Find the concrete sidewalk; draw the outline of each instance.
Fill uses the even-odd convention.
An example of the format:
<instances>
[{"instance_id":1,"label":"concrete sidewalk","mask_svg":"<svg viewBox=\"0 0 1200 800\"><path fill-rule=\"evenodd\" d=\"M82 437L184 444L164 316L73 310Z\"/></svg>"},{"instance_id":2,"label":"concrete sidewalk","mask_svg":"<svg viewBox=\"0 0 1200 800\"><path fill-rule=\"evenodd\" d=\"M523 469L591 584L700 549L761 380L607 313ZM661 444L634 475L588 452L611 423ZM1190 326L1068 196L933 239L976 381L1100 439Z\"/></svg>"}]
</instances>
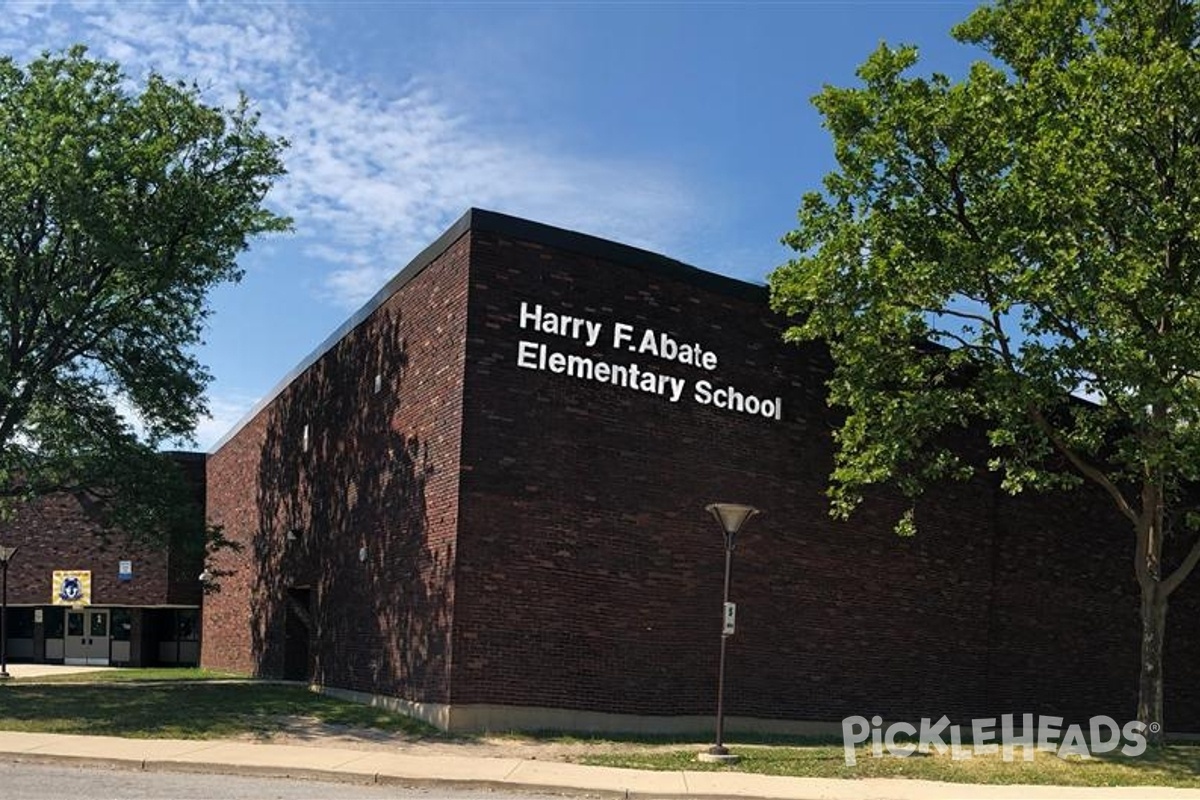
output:
<instances>
[{"instance_id":1,"label":"concrete sidewalk","mask_svg":"<svg viewBox=\"0 0 1200 800\"><path fill-rule=\"evenodd\" d=\"M53 664L8 663L6 668L12 679L34 679L44 677L53 677L78 673L113 671L119 668L107 666L84 666Z\"/></svg>"},{"instance_id":2,"label":"concrete sidewalk","mask_svg":"<svg viewBox=\"0 0 1200 800\"><path fill-rule=\"evenodd\" d=\"M782 800L1119 800L1200 800L1200 790L1157 788L1099 788L946 784L926 781L869 779L861 780L811 779L757 775L734 772L656 772L520 759L397 754L357 750L219 740L151 740L47 734L0 732L0 760L121 766L130 769L255 775L403 785L452 784L503 789L592 793L631 798L767 798Z\"/></svg>"}]
</instances>

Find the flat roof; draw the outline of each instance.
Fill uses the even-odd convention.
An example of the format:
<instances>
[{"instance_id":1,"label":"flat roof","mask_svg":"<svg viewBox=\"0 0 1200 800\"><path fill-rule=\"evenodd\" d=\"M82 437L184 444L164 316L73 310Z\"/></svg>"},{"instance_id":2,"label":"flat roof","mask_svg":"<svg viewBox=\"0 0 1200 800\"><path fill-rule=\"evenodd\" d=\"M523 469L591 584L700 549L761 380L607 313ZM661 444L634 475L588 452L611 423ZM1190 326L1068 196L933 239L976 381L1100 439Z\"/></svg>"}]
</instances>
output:
<instances>
[{"instance_id":1,"label":"flat roof","mask_svg":"<svg viewBox=\"0 0 1200 800\"><path fill-rule=\"evenodd\" d=\"M659 274L665 278L695 285L700 288L752 301L765 301L769 295L765 285L747 282L704 270L654 252L589 235L489 210L471 208L431 244L426 247L393 277L369 300L346 320L295 366L228 431L214 444L209 453L215 453L232 439L291 383L459 239L470 231L493 233L585 255Z\"/></svg>"}]
</instances>

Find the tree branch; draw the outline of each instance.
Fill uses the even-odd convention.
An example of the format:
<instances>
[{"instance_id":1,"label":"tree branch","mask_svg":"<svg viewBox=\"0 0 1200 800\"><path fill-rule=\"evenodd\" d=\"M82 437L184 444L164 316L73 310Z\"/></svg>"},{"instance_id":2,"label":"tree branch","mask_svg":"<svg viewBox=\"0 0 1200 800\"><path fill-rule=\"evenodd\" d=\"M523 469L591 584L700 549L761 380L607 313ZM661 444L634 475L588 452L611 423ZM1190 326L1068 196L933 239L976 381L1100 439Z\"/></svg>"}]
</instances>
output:
<instances>
[{"instance_id":1,"label":"tree branch","mask_svg":"<svg viewBox=\"0 0 1200 800\"><path fill-rule=\"evenodd\" d=\"M1176 590L1179 586L1191 573L1200 561L1200 536L1198 536L1188 554L1181 563L1160 585L1160 590L1165 598Z\"/></svg>"},{"instance_id":2,"label":"tree branch","mask_svg":"<svg viewBox=\"0 0 1200 800\"><path fill-rule=\"evenodd\" d=\"M1030 405L1027 410L1034 423L1052 443L1059 452L1065 457L1086 477L1101 487L1111 496L1120 512L1136 526L1140 524L1140 516L1117 486L1102 470L1085 460L1066 443L1037 407Z\"/></svg>"}]
</instances>

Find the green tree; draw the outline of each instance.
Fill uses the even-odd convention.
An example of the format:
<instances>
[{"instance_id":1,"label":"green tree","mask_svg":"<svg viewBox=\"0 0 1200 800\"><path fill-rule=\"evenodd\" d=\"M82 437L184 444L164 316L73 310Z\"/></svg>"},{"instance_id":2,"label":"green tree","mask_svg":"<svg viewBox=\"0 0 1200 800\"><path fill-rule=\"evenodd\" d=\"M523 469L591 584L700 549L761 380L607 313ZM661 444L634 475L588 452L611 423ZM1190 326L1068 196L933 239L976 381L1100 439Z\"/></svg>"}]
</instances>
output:
<instances>
[{"instance_id":1,"label":"green tree","mask_svg":"<svg viewBox=\"0 0 1200 800\"><path fill-rule=\"evenodd\" d=\"M986 429L992 469L1009 492L1096 484L1130 523L1134 575L1140 588L1142 632L1138 719L1163 725L1162 659L1168 599L1200 562L1200 508L1200 129L1200 23L1194 3L1177 0L1002 0L974 11L952 34L990 54L961 78L912 76L918 53L911 47L879 47L860 68L855 88L826 87L814 100L834 141L838 166L801 204L798 228L784 239L798 255L771 276L773 303L798 319L788 337L828 341L835 361L829 400L847 409L830 489L835 514L849 514L869 484L890 483L914 500L930 482L968 477L981 467L946 446L945 430ZM912 510L897 524L901 533L913 531Z\"/></svg>"},{"instance_id":2,"label":"green tree","mask_svg":"<svg viewBox=\"0 0 1200 800\"><path fill-rule=\"evenodd\" d=\"M162 458L155 451L165 441L190 438L198 415L205 411L203 393L210 376L194 355L207 314L206 295L213 286L242 277L236 258L254 234L285 230L291 223L263 206L271 183L285 172L280 157L286 142L264 135L244 98L234 110L204 105L197 88L152 75L137 87L113 63L90 59L81 46L63 53L45 54L22 67L9 58L0 59L0 495L9 499L62 490L80 491L100 500L106 518L142 534L169 534L179 490L165 488Z\"/></svg>"}]
</instances>

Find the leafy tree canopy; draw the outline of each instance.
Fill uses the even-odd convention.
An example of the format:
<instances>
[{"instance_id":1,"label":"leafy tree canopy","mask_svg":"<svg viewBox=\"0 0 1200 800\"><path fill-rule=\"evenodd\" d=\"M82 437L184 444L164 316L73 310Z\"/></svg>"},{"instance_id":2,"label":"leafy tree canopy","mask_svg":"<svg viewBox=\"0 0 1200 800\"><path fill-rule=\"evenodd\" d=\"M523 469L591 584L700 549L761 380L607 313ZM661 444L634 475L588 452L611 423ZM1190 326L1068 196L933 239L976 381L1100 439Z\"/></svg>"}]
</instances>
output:
<instances>
[{"instance_id":1,"label":"leafy tree canopy","mask_svg":"<svg viewBox=\"0 0 1200 800\"><path fill-rule=\"evenodd\" d=\"M152 75L136 89L116 64L89 58L82 46L63 53L45 54L23 67L9 58L0 59L0 492L10 497L63 489L86 490L109 501L104 506L122 521L151 529L166 519L161 500L172 492L154 490L163 467L155 449L165 441L190 438L198 415L205 411L203 393L210 376L194 355L208 311L205 298L211 287L242 277L236 259L253 235L287 229L291 222L265 208L264 199L274 180L285 173L280 157L286 142L265 135L244 97L233 110L203 104L197 88Z\"/></svg>"},{"instance_id":2,"label":"leafy tree canopy","mask_svg":"<svg viewBox=\"0 0 1200 800\"><path fill-rule=\"evenodd\" d=\"M990 54L960 79L915 75L916 49L883 45L862 64L853 88L828 87L814 100L834 141L838 169L825 178L823 190L804 195L797 229L785 238L798 256L771 276L774 304L799 319L789 337L828 341L836 363L830 401L847 408L831 490L836 512L849 514L868 485L891 481L913 499L932 481L971 476L980 466L947 446L946 429L982 426L990 440L990 466L1010 492L1092 483L1102 488L1131 525L1135 574L1143 590L1144 660L1158 663L1166 599L1200 560L1200 545L1165 565L1163 540L1196 527L1200 454L1200 63L1196 48L1200 27L1194 3L1179 0L1003 0L976 10L952 35ZM1144 670L1140 719L1161 722L1161 682L1155 699ZM912 532L911 513L899 529Z\"/></svg>"}]
</instances>

